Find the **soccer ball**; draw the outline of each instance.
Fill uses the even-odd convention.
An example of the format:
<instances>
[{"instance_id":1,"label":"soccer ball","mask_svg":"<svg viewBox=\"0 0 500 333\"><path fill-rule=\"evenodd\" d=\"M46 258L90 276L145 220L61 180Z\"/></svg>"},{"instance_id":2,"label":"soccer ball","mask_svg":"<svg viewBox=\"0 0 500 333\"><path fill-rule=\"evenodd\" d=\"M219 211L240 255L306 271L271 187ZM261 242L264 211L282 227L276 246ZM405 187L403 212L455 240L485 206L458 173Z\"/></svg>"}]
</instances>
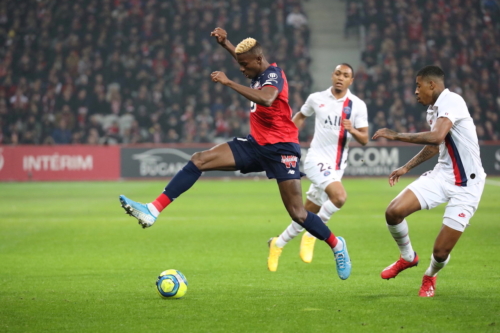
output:
<instances>
[{"instance_id":1,"label":"soccer ball","mask_svg":"<svg viewBox=\"0 0 500 333\"><path fill-rule=\"evenodd\" d=\"M174 269L170 269L161 273L158 278L156 282L156 286L159 293L161 297L165 298L176 299L183 297L187 291L187 287L188 283L184 275L179 271Z\"/></svg>"}]
</instances>

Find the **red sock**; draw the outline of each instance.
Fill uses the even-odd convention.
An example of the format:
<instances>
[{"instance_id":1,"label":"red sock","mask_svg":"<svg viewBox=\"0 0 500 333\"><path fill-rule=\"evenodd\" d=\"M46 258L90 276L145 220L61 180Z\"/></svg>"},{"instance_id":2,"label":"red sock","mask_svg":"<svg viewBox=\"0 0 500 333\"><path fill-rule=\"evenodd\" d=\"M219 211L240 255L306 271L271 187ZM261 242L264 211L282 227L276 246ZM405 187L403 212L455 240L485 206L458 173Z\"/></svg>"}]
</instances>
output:
<instances>
[{"instance_id":1,"label":"red sock","mask_svg":"<svg viewBox=\"0 0 500 333\"><path fill-rule=\"evenodd\" d=\"M332 232L329 237L325 240L330 247L333 248L337 245L338 241L338 240L334 234Z\"/></svg>"},{"instance_id":2,"label":"red sock","mask_svg":"<svg viewBox=\"0 0 500 333\"><path fill-rule=\"evenodd\" d=\"M172 201L171 200L168 196L163 193L155 199L152 203L156 208L159 212L163 212L161 211L168 206Z\"/></svg>"}]
</instances>

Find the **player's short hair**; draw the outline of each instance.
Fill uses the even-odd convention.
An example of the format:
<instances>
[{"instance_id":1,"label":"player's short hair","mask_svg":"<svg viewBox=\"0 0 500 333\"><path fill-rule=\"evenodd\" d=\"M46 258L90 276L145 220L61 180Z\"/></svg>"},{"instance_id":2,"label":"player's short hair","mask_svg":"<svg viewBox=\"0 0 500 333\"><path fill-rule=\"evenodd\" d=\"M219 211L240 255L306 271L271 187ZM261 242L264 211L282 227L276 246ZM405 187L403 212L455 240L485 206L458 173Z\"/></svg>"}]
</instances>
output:
<instances>
[{"instance_id":1,"label":"player's short hair","mask_svg":"<svg viewBox=\"0 0 500 333\"><path fill-rule=\"evenodd\" d=\"M352 77L354 77L354 70L352 66L350 64L346 63L341 63L340 65L346 66L350 68L352 73Z\"/></svg>"},{"instance_id":2,"label":"player's short hair","mask_svg":"<svg viewBox=\"0 0 500 333\"><path fill-rule=\"evenodd\" d=\"M437 78L444 81L445 72L439 67L437 66L430 65L424 67L418 71L416 77L420 76L422 79L427 78Z\"/></svg>"},{"instance_id":3,"label":"player's short hair","mask_svg":"<svg viewBox=\"0 0 500 333\"><path fill-rule=\"evenodd\" d=\"M241 54L246 53L251 51L252 53L256 54L260 54L262 51L261 45L253 38L247 38L243 40L236 46L235 51L236 54Z\"/></svg>"}]
</instances>

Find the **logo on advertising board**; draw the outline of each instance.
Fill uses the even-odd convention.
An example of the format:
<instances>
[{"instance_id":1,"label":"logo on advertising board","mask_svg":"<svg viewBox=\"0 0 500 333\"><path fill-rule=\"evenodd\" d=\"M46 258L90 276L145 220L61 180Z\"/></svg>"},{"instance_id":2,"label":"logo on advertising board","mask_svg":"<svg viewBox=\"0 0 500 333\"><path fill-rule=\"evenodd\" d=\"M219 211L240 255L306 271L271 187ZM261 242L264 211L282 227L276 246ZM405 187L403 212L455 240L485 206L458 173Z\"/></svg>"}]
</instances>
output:
<instances>
[{"instance_id":1,"label":"logo on advertising board","mask_svg":"<svg viewBox=\"0 0 500 333\"><path fill-rule=\"evenodd\" d=\"M171 177L175 176L177 172L181 170L191 158L192 154L206 149L206 147L184 148L151 148L153 149L141 148L125 147L121 149L121 177L126 178L144 178L167 177ZM203 174L207 177L244 177L265 176L264 172L257 173L255 172L243 174L239 171L228 172L226 171L210 171Z\"/></svg>"},{"instance_id":2,"label":"logo on advertising board","mask_svg":"<svg viewBox=\"0 0 500 333\"><path fill-rule=\"evenodd\" d=\"M79 180L115 180L119 178L119 147L113 146L67 145L57 145L53 146L43 145L38 146L30 145L18 145L20 146L2 147L0 150L0 181L28 181Z\"/></svg>"},{"instance_id":3,"label":"logo on advertising board","mask_svg":"<svg viewBox=\"0 0 500 333\"><path fill-rule=\"evenodd\" d=\"M357 176L383 176L388 175L400 164L399 148L397 147L390 148L386 147L372 147L366 148L354 147L349 149L348 158L348 165L345 172L346 175Z\"/></svg>"},{"instance_id":4,"label":"logo on advertising board","mask_svg":"<svg viewBox=\"0 0 500 333\"><path fill-rule=\"evenodd\" d=\"M93 170L93 155L64 155L57 153L47 155L27 155L23 156L23 171L78 171Z\"/></svg>"},{"instance_id":5,"label":"logo on advertising board","mask_svg":"<svg viewBox=\"0 0 500 333\"><path fill-rule=\"evenodd\" d=\"M139 161L139 175L143 177L146 176L174 176L190 159L192 156L178 149L166 148L156 148L132 155L132 159ZM163 157L166 155L173 155L166 159L170 161L165 161Z\"/></svg>"}]
</instances>

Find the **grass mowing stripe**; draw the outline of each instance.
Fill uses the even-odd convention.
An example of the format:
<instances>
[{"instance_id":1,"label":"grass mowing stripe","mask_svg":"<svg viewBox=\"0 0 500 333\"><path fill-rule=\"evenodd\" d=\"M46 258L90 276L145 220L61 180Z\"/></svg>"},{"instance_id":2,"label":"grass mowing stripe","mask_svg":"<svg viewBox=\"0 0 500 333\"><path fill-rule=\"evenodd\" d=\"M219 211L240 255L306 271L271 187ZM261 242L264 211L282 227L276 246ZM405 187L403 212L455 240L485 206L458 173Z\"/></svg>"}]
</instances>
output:
<instances>
[{"instance_id":1,"label":"grass mowing stripe","mask_svg":"<svg viewBox=\"0 0 500 333\"><path fill-rule=\"evenodd\" d=\"M500 312L498 221L500 193L495 186L486 186L479 209L454 251L450 263L439 275L436 298L423 300L417 296L422 275L428 265L433 243L441 224L444 205L430 211L417 212L408 218L412 243L421 258L420 265L404 272L394 280L386 281L379 278L380 270L397 259L398 251L385 226L384 211L390 201L412 179L402 179L400 184L390 189L385 179L366 179L343 180L349 197L346 205L328 223L335 233L346 238L353 263L353 275L346 281L338 280L331 250L318 241L312 264L303 264L298 256L299 239L290 242L283 251L277 273L266 270L267 240L281 232L291 222L282 204L275 181L201 181L171 205L152 228L142 230L133 219L125 215L119 206L118 195L125 194L136 200L149 201L165 187L163 182L30 183L0 183L0 332L126 332L149 331L222 332L285 332L304 331L381 332L400 330L407 332L498 332ZM177 269L185 274L189 282L188 292L183 300L163 300L156 294L154 283L158 274L169 267Z\"/></svg>"}]
</instances>

